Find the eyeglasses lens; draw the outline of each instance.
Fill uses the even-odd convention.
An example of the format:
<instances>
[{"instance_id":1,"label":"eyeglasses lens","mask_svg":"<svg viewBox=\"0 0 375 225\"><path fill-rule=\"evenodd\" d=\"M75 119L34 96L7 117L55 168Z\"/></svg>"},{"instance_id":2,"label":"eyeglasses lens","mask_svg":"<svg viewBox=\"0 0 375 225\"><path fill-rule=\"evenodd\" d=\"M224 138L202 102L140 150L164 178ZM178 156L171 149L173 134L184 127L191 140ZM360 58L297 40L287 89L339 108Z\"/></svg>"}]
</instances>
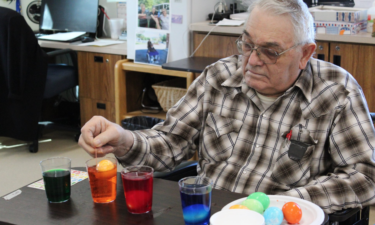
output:
<instances>
[{"instance_id":1,"label":"eyeglasses lens","mask_svg":"<svg viewBox=\"0 0 375 225\"><path fill-rule=\"evenodd\" d=\"M276 63L278 56L277 52L271 49L260 47L254 48L256 47L252 45L243 41L238 41L237 44L238 52L245 56L249 56L254 50L256 51L257 55L263 62L267 64L271 64Z\"/></svg>"}]
</instances>

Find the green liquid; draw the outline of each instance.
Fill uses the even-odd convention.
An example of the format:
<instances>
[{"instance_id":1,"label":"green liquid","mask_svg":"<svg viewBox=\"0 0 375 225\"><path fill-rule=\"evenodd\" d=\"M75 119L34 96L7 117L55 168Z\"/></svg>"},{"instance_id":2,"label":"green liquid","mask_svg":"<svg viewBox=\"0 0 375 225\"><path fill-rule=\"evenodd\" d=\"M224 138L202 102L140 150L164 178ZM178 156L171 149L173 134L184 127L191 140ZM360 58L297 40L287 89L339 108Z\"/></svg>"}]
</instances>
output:
<instances>
[{"instance_id":1,"label":"green liquid","mask_svg":"<svg viewBox=\"0 0 375 225\"><path fill-rule=\"evenodd\" d=\"M55 203L68 201L70 197L71 187L71 179L70 172L69 170L59 169L52 169L54 170L49 170L43 173L43 176L45 187L47 198L50 202L55 202Z\"/></svg>"}]
</instances>

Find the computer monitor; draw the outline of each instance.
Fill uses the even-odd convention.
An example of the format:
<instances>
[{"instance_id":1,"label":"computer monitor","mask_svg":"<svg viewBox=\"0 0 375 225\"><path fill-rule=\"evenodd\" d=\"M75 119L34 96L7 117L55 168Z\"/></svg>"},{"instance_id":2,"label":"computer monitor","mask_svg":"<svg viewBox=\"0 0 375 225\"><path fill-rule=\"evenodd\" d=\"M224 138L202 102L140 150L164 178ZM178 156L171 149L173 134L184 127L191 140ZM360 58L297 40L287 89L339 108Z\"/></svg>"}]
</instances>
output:
<instances>
[{"instance_id":1,"label":"computer monitor","mask_svg":"<svg viewBox=\"0 0 375 225\"><path fill-rule=\"evenodd\" d=\"M76 31L80 31L90 33L96 33L97 24L98 16L98 0L42 0L41 9L41 17L39 27L41 33L68 32Z\"/></svg>"}]
</instances>

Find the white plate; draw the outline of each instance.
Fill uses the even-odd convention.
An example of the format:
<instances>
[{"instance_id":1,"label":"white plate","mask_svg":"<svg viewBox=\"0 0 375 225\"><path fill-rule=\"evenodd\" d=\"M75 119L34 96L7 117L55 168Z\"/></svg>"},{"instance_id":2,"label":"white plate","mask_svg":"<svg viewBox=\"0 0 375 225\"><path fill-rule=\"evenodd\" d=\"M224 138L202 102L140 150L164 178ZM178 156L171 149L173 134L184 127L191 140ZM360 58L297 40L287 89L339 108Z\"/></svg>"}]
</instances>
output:
<instances>
[{"instance_id":1,"label":"white plate","mask_svg":"<svg viewBox=\"0 0 375 225\"><path fill-rule=\"evenodd\" d=\"M323 223L324 219L324 213L322 209L320 207L313 203L302 199L286 196L276 195L267 195L270 199L270 203L269 207L273 206L282 209L283 205L288 202L294 202L298 204L301 208L302 210L302 218L300 222L299 221L299 225L320 225ZM243 201L247 199L247 197L245 197L231 202L223 207L222 210L226 210L230 208L232 205L239 204ZM283 225L289 225L285 220L280 224Z\"/></svg>"},{"instance_id":2,"label":"white plate","mask_svg":"<svg viewBox=\"0 0 375 225\"><path fill-rule=\"evenodd\" d=\"M234 210L225 210L219 211L212 215L210 219L210 225L226 225L230 224L241 225L249 225L249 221L251 221L251 225L263 225L265 224L265 220L263 216L257 212L249 210L243 209L238 209Z\"/></svg>"}]
</instances>

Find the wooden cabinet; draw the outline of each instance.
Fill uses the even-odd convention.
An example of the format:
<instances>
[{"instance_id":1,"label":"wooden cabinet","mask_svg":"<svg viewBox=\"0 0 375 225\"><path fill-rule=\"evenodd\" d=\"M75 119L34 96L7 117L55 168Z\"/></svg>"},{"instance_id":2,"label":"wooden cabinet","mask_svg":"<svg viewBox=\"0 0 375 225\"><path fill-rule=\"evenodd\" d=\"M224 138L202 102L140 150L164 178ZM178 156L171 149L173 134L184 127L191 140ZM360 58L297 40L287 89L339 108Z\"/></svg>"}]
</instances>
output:
<instances>
[{"instance_id":1,"label":"wooden cabinet","mask_svg":"<svg viewBox=\"0 0 375 225\"><path fill-rule=\"evenodd\" d=\"M125 59L117 62L115 68L115 97L116 95L115 104L115 118L116 123L120 124L123 119L132 117L137 116L147 116L165 119L167 114L163 111L157 114L149 114L141 112L141 104L137 101L142 90L144 88L142 80L151 79L151 76L158 75L168 76L172 78L175 77L179 77L186 78L186 89L190 86L194 78L194 74L191 72L179 71L163 69L160 67L150 65L133 63L133 62Z\"/></svg>"},{"instance_id":2,"label":"wooden cabinet","mask_svg":"<svg viewBox=\"0 0 375 225\"><path fill-rule=\"evenodd\" d=\"M238 54L238 52L235 41L239 38L235 36L228 36L220 34L210 34L204 41L194 55L195 56L210 57L223 58L236 54ZM202 33L194 32L193 36L194 46L193 44L194 48L193 51L197 49L197 48L205 37L207 33Z\"/></svg>"},{"instance_id":3,"label":"wooden cabinet","mask_svg":"<svg viewBox=\"0 0 375 225\"><path fill-rule=\"evenodd\" d=\"M327 42L317 41L316 44L317 46L315 54L312 56L321 60L329 61L329 43Z\"/></svg>"},{"instance_id":4,"label":"wooden cabinet","mask_svg":"<svg viewBox=\"0 0 375 225\"><path fill-rule=\"evenodd\" d=\"M122 56L118 55L107 54L86 52L78 52L79 83L80 85L79 94L80 98L81 118L81 125L84 125L93 115L100 115L105 117L109 120L115 122L115 85L114 70L116 62L122 59Z\"/></svg>"}]
</instances>

